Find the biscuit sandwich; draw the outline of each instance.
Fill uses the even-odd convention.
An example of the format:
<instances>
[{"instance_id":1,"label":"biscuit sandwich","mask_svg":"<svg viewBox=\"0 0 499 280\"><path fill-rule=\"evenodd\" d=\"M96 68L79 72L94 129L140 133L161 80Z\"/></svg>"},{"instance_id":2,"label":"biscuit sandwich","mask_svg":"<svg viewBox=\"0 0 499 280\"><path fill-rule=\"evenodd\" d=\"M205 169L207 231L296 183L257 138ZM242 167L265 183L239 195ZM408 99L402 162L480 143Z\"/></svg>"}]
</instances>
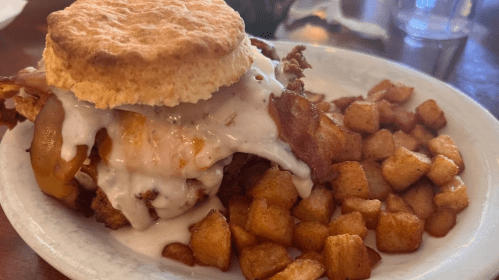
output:
<instances>
[{"instance_id":1,"label":"biscuit sandwich","mask_svg":"<svg viewBox=\"0 0 499 280\"><path fill-rule=\"evenodd\" d=\"M38 184L43 192L60 200L70 207L95 215L97 219L113 229L129 225L138 230L149 228L157 219L171 219L179 216L202 202L216 197L223 180L235 158L242 154L265 159L293 174L293 182L301 197L309 195L313 184L326 180L332 176L329 166L333 155L341 149L345 141L339 128L303 96L302 69L309 66L301 55L303 48L297 47L281 63L261 54L272 49L264 43L253 39L256 45L264 46L263 51L253 46L244 29L244 23L240 16L222 0L79 0L64 10L52 13L48 18L48 32L42 61L38 68L25 69L12 79L2 79L2 99L13 97L16 104L17 120L26 117L34 122L33 142L29 150L34 173ZM215 202L214 207L222 208L221 202Z\"/></svg>"}]
</instances>

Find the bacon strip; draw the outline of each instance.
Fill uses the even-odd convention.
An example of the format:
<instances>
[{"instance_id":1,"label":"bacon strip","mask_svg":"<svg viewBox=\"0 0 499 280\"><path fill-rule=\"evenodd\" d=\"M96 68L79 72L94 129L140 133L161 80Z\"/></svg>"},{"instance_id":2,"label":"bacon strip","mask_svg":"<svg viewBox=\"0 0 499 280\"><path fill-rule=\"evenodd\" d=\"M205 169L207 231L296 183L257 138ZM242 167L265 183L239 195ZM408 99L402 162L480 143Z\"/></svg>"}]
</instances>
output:
<instances>
[{"instance_id":1,"label":"bacon strip","mask_svg":"<svg viewBox=\"0 0 499 280\"><path fill-rule=\"evenodd\" d=\"M329 181L335 177L334 173L331 169L332 162L335 155L339 153L345 143L345 138L342 129L338 126L320 110L305 97L287 90L279 97L271 95L269 106L269 113L277 124L279 131L279 137L290 145L293 152L298 158L308 164L312 171L312 179L317 183L323 183Z\"/></svg>"}]
</instances>

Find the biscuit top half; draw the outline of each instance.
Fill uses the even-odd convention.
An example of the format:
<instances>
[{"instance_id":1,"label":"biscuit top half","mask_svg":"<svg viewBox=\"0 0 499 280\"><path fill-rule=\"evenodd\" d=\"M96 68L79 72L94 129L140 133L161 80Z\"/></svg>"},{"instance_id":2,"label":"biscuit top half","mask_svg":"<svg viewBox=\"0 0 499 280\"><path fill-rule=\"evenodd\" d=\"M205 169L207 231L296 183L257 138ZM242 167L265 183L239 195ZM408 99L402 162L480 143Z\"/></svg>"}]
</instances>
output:
<instances>
[{"instance_id":1,"label":"biscuit top half","mask_svg":"<svg viewBox=\"0 0 499 280\"><path fill-rule=\"evenodd\" d=\"M114 107L124 104L138 104L174 106L181 102L196 102L201 99L206 99L221 86L226 86L238 81L251 65L253 58L249 41L244 31L244 23L241 17L222 0L78 0L66 9L52 13L48 18L48 29L47 42L44 57L47 73L47 82L60 88L72 90L79 99L95 103L98 108Z\"/></svg>"}]
</instances>

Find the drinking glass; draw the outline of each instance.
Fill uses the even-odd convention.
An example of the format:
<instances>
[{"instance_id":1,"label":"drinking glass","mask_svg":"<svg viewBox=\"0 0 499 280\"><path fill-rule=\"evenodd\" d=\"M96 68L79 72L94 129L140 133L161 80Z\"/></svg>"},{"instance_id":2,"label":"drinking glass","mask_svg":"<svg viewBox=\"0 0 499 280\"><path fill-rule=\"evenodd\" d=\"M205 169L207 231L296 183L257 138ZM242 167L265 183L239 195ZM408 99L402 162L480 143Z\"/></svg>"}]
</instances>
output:
<instances>
[{"instance_id":1,"label":"drinking glass","mask_svg":"<svg viewBox=\"0 0 499 280\"><path fill-rule=\"evenodd\" d=\"M386 56L393 59L407 64L444 80L448 77L463 51L473 26L473 20L478 0L396 0L392 8L389 32L390 36Z\"/></svg>"}]
</instances>

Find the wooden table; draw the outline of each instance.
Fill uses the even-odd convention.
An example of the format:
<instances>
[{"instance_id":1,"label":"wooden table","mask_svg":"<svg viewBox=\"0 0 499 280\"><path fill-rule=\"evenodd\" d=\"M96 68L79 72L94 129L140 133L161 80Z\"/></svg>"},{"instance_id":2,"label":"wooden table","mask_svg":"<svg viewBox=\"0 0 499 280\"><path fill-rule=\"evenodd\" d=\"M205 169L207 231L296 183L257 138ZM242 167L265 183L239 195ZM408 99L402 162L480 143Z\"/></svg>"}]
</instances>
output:
<instances>
[{"instance_id":1,"label":"wooden table","mask_svg":"<svg viewBox=\"0 0 499 280\"><path fill-rule=\"evenodd\" d=\"M14 75L16 71L25 67L35 65L40 60L45 43L46 17L50 12L61 9L69 4L72 0L31 0L18 18L4 30L0 30L0 76ZM456 69L447 82L462 90L490 110L495 116L499 118L499 87L497 83L499 79L499 50L491 52L479 44L471 42L467 48L462 61L457 65ZM49 280L68 279L37 255L20 237L13 228L0 207L0 279L9 280L26 280L30 279ZM363 52L365 42L357 42ZM476 68L482 72L475 73ZM0 140L2 134L0 129Z\"/></svg>"}]
</instances>

